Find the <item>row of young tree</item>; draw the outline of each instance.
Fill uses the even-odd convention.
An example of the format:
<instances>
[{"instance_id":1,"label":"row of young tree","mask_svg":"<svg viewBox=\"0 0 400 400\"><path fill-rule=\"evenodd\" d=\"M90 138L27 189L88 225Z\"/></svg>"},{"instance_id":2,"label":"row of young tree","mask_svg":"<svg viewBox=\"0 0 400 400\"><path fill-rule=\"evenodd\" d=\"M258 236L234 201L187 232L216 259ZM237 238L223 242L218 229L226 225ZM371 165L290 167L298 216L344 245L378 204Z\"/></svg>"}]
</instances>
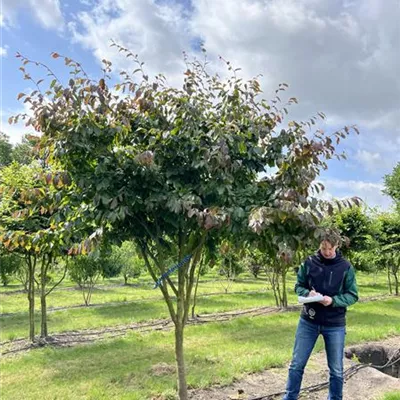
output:
<instances>
[{"instance_id":1,"label":"row of young tree","mask_svg":"<svg viewBox=\"0 0 400 400\"><path fill-rule=\"evenodd\" d=\"M46 298L56 286L48 288L47 273L59 259L72 260L88 254L99 255L105 244L118 245L127 240L134 243L150 275L160 288L175 327L175 348L178 376L179 399L188 399L183 346L184 334L199 266L217 248L228 257L239 243L249 243L270 263L278 304L287 305L285 279L289 270L318 237L322 221L338 207L349 207L359 199L328 202L317 196L324 187L315 180L330 158L344 158L335 147L352 132L348 127L330 134L312 129L323 113L304 122L286 121L289 106L298 101L293 97L282 105L279 95L288 85L279 85L275 98L268 102L262 98L259 77L244 81L236 69L225 60L227 78L210 73L208 62L185 58L186 66L182 88L170 87L162 74L150 79L135 55L123 47L113 44L135 64L135 72L120 71L121 80L112 85L112 63L103 59L103 75L98 81L88 77L80 63L56 53L51 54L54 60L62 59L72 77L65 84L45 65L18 54L24 78L34 83L36 89L30 93L19 93L18 98L29 104L33 115L22 114L11 118L10 123L22 119L41 134L36 161L29 165L11 164L0 171L0 242L4 251L17 254L25 260L27 266L30 327L30 339L35 340L33 325L35 288L39 287L42 315L41 336L47 337ZM43 69L47 77L35 81L25 69L32 65ZM170 260L176 261L175 279L171 279ZM388 251L397 247L397 242L387 246Z\"/></svg>"}]
</instances>

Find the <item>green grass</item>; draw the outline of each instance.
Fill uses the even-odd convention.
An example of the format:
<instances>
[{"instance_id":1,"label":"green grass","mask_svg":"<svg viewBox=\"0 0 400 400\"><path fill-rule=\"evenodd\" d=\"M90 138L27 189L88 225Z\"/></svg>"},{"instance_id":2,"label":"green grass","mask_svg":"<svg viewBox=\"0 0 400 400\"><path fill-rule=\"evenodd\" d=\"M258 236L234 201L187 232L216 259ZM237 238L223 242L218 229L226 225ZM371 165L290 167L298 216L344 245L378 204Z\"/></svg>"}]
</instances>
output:
<instances>
[{"instance_id":1,"label":"green grass","mask_svg":"<svg viewBox=\"0 0 400 400\"><path fill-rule=\"evenodd\" d=\"M113 305L105 305L101 307L88 307L77 309L71 309L52 312L48 314L48 325L50 333L101 327L125 324L163 318L169 318L167 307L163 300ZM248 308L266 305L274 305L274 299L272 293L245 293L241 294L231 294L198 298L198 304L197 311L203 314L217 312ZM0 327L1 325L0 338L1 341L17 338L27 337L29 323L27 313L20 313L13 315L0 317ZM36 316L36 328L40 330L40 316L38 312Z\"/></svg>"},{"instance_id":2,"label":"green grass","mask_svg":"<svg viewBox=\"0 0 400 400\"><path fill-rule=\"evenodd\" d=\"M103 304L113 302L140 301L147 299L163 299L159 289L153 289L154 283L147 279L134 284L136 285L125 286L119 281L105 281L95 287L92 297L92 303ZM47 298L48 303L48 307L59 307L78 306L83 304L83 297L81 291L73 286L71 286L71 282L67 282L54 290ZM25 312L27 308L27 297L25 293L11 293L10 289L0 291L0 313L6 313ZM248 291L260 291L266 289L266 282L262 280L248 279L239 279L231 285L229 292ZM215 276L213 281L206 280L199 285L198 293L201 294L224 292L223 287L219 281L215 281ZM13 290L21 290L23 286L14 286ZM36 309L40 309L40 302L37 302Z\"/></svg>"},{"instance_id":3,"label":"green grass","mask_svg":"<svg viewBox=\"0 0 400 400\"><path fill-rule=\"evenodd\" d=\"M105 280L99 283L95 288L92 297L92 304L119 303L137 301L162 299L161 292L157 289L153 289L154 284L149 277L145 277L134 280L132 285L128 286L123 285L121 279L115 279ZM82 294L71 281L65 280L62 284L53 291L47 298L48 308L78 306L84 304ZM9 313L26 312L28 307L27 297L25 293L11 293L17 290L21 290L23 286L14 284L10 287L0 287L0 313ZM379 274L376 283L373 275L358 273L357 277L361 296L371 296L384 294L388 293L385 274ZM247 274L241 274L231 286L228 292L272 291L264 277L260 279L255 279ZM209 274L203 277L199 285L198 293L201 295L212 293L224 292L223 286L221 282L221 278L213 274ZM289 295L289 301L294 304L297 300L292 289L295 282L295 275L292 273L288 275L287 284ZM40 302L36 301L36 309L40 308Z\"/></svg>"},{"instance_id":4,"label":"green grass","mask_svg":"<svg viewBox=\"0 0 400 400\"><path fill-rule=\"evenodd\" d=\"M95 287L92 299L92 303L97 304L104 304L112 302L125 302L158 299L162 298L160 291L153 289L154 284L148 276L143 277L132 281L132 285L124 286L122 280L119 278L110 279L102 281ZM59 307L78 306L83 304L83 299L81 291L76 288L74 283L67 279L47 297L48 307ZM18 285L14 282L10 287L0 287L0 313L7 313L26 312L28 306L26 293L11 293L17 290L22 290L22 285ZM369 274L358 273L357 278L361 296L370 296L384 294L388 293L385 274L379 274L375 283L375 275ZM228 292L257 291L271 290L267 282L265 277L255 279L248 274L241 274L231 286ZM220 277L213 273L205 275L200 282L198 291L199 295L211 293L224 292L223 284ZM287 285L289 293L289 301L295 303L296 299L292 289L295 282L295 274L288 274ZM38 301L35 308L39 309L40 305Z\"/></svg>"},{"instance_id":5,"label":"green grass","mask_svg":"<svg viewBox=\"0 0 400 400\"><path fill-rule=\"evenodd\" d=\"M378 400L400 400L400 389L399 391L395 391L387 393L382 397Z\"/></svg>"},{"instance_id":6,"label":"green grass","mask_svg":"<svg viewBox=\"0 0 400 400\"><path fill-rule=\"evenodd\" d=\"M49 334L76 329L98 328L169 317L166 305L162 299L159 290L153 290L151 282L148 278L142 278L134 283L140 286L109 286L121 284L119 280L109 280L105 282L108 286L103 285L98 287L93 295L93 302L103 306L97 307L72 308L48 313ZM221 294L209 296L204 295L223 291L221 284L216 279L216 275L206 275L199 286L199 296L197 302L196 313L203 314L264 306L271 306L275 305L273 294L264 280L255 279L247 275L242 276L233 283L228 294ZM27 300L25 294L9 294L1 293L0 299L3 312L14 313L13 315L0 315L0 341L27 337L28 327ZM68 290L59 289L54 291L48 298L48 307L73 306L82 304L82 296L79 290L71 290L71 281L66 281L65 286ZM373 284L374 275L358 274L360 296L365 297L383 294L387 293L384 274L379 275L376 284ZM288 278L288 288L294 287L295 277L292 273ZM289 303L295 304L297 300L292 290L289 293ZM36 321L36 328L39 329L39 312ZM39 298L36 303L37 311L40 304ZM232 292L244 292L239 294Z\"/></svg>"},{"instance_id":7,"label":"green grass","mask_svg":"<svg viewBox=\"0 0 400 400\"><path fill-rule=\"evenodd\" d=\"M95 344L65 349L47 349L33 351L24 355L1 360L2 400L19 398L30 399L117 399L144 400L163 393L165 398L172 397L176 389L176 381L174 373L156 377L151 368L161 362L174 365L174 332L153 332L145 335L133 332L124 338L106 341ZM187 326L185 336L185 346L188 375L188 383L190 387L206 387L213 384L228 384L246 374L272 367L283 366L290 360L294 334L298 319L298 312L291 312L250 318L246 317L238 318L225 323L213 323L197 326ZM379 340L391 335L400 335L400 302L397 298L383 301L359 304L351 308L348 313L347 345L369 340ZM322 342L318 341L316 352L322 348Z\"/></svg>"}]
</instances>

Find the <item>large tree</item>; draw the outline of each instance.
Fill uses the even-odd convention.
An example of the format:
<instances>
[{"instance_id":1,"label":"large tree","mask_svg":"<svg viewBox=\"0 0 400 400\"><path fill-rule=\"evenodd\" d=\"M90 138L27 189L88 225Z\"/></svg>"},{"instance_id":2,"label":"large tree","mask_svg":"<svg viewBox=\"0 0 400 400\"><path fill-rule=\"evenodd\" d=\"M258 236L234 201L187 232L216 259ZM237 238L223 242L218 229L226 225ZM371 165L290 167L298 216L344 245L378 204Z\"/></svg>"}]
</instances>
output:
<instances>
[{"instance_id":1,"label":"large tree","mask_svg":"<svg viewBox=\"0 0 400 400\"><path fill-rule=\"evenodd\" d=\"M131 52L117 45L120 52L133 60L137 67L133 73L121 72L122 82L108 88L111 62L104 60L104 76L97 81L91 80L77 62L53 52L53 58L63 58L74 76L65 86L45 65L46 71L54 78L46 91L19 95L32 105L34 117L21 116L42 133L42 147L48 162L57 161L70 173L86 203L93 208L93 219L110 237L120 241L127 239L135 241L151 276L162 292L175 327L175 350L178 369L178 389L180 399L187 399L187 390L183 346L184 330L188 317L195 274L207 236L211 230L218 234L226 225L243 226L251 211L260 208L277 211L283 209L282 196L286 196L286 204L292 195L304 203L307 192L292 190L302 163L310 158L319 166L319 158L333 155L333 139L347 136L348 129L333 136L326 136L320 132L309 139L304 124L291 121L287 129L278 129L288 111L286 107L278 109L279 96L269 103L260 97L261 91L258 77L244 82L230 63L226 62L228 77L223 79L208 72L208 63L188 60L182 88L170 87L161 74L150 80L143 70L143 66ZM269 181L259 182L266 166L279 168L280 173ZM25 66L33 62L19 55ZM287 85L282 84L277 91L284 90ZM177 265L166 264L172 258ZM172 280L172 273L177 274L177 280ZM289 104L297 101L290 98Z\"/></svg>"}]
</instances>

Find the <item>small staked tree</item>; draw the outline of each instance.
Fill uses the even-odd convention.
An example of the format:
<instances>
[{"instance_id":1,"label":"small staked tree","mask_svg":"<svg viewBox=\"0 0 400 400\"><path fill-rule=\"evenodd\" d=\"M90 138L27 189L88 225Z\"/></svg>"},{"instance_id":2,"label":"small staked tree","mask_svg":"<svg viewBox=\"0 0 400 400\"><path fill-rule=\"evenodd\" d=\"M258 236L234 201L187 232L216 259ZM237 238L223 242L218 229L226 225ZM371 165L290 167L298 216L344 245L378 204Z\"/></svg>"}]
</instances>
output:
<instances>
[{"instance_id":1,"label":"small staked tree","mask_svg":"<svg viewBox=\"0 0 400 400\"><path fill-rule=\"evenodd\" d=\"M78 285L82 293L85 305L89 307L95 286L98 282L100 278L111 278L119 275L123 266L120 257L111 251L111 247L104 243L98 243L96 250L84 255L80 254L75 256L69 257L68 268L70 279Z\"/></svg>"},{"instance_id":2,"label":"small staked tree","mask_svg":"<svg viewBox=\"0 0 400 400\"><path fill-rule=\"evenodd\" d=\"M102 260L98 257L92 254L87 255L80 255L72 258L69 262L68 268L70 279L78 285L80 289L86 306L90 305L93 292L95 286L102 275L103 270L102 267Z\"/></svg>"},{"instance_id":3,"label":"small staked tree","mask_svg":"<svg viewBox=\"0 0 400 400\"><path fill-rule=\"evenodd\" d=\"M244 254L244 250L243 243L239 243L239 240L235 240L235 238L231 235L223 239L218 248L218 263L219 275L221 275L223 279L219 281L223 288L226 294L230 288L238 275L243 272L244 268L243 264L240 262Z\"/></svg>"},{"instance_id":4,"label":"small staked tree","mask_svg":"<svg viewBox=\"0 0 400 400\"><path fill-rule=\"evenodd\" d=\"M45 339L48 335L46 298L65 277L65 267L61 279L55 282L50 282L48 274L54 265L56 258L61 256L65 251L70 233L68 226L63 226L59 224L63 218L63 212L61 206L63 200L62 191L68 184L70 178L65 174L57 174L45 169L37 162L24 166L15 162L0 170L0 243L9 253L18 254L24 258L25 263L23 276L27 278L27 292L29 304L29 337L33 342L35 338L34 311L36 287L39 291L41 307L41 337Z\"/></svg>"},{"instance_id":5,"label":"small staked tree","mask_svg":"<svg viewBox=\"0 0 400 400\"><path fill-rule=\"evenodd\" d=\"M184 328L187 323L195 277L204 244L210 231L217 235L221 229L236 220L247 219L250 210L261 208L278 214L282 222L291 198L304 205L307 194L300 180L305 178L307 182L315 177L314 171L300 167L311 158L316 166L322 156L332 154L332 138L320 134L309 140L302 124L290 122L288 129L277 129L288 111L277 107L278 97L269 103L260 97L261 91L258 77L244 82L230 63L226 62L228 78L224 79L210 73L207 62L186 60L183 88L170 87L162 74L151 80L143 70L143 64L127 49L116 47L138 66L133 74L122 71L122 82L109 89L111 62L104 60L103 77L97 81L89 79L78 62L53 52L53 59L62 58L74 76L64 85L47 66L18 55L25 67L32 62L43 67L53 78L46 91L18 95L32 105L34 116L18 116L42 132L42 146L49 163L57 161L70 173L82 197L93 210L93 219L112 239L135 241L150 274L162 292L175 328L175 351L178 370L178 392L181 400L188 399L184 355ZM279 174L270 181L259 182L259 174L265 172L266 165L279 168ZM176 266L169 270L167 260L176 259ZM287 85L282 83L277 91L284 90ZM177 281L170 278L173 269ZM289 104L297 101L290 99Z\"/></svg>"},{"instance_id":6,"label":"small staked tree","mask_svg":"<svg viewBox=\"0 0 400 400\"><path fill-rule=\"evenodd\" d=\"M143 269L145 268L143 259L139 258L136 247L134 243L130 241L125 241L119 246L113 246L112 251L112 258L115 264L119 265L119 274L123 276L125 285L128 285L129 278L135 278L139 277Z\"/></svg>"}]
</instances>

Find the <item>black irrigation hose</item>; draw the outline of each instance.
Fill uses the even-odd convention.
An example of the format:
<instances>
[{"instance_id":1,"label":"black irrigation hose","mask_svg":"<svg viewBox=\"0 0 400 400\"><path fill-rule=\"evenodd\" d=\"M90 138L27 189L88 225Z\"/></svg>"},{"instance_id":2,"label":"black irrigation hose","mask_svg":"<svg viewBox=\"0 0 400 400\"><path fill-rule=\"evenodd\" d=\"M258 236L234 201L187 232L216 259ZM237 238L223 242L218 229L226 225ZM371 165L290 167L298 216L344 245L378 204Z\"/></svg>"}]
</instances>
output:
<instances>
[{"instance_id":1,"label":"black irrigation hose","mask_svg":"<svg viewBox=\"0 0 400 400\"><path fill-rule=\"evenodd\" d=\"M369 364L358 364L348 368L343 375L345 382L349 379L354 375L360 370L367 367L372 367L378 369L382 369L390 367L394 365L400 361L400 348L395 351L391 357L384 366L380 366ZM327 381L322 383L306 387L301 389L300 392L306 392L310 393L322 390L329 386L329 382ZM284 395L286 391L277 392L272 394L249 398L248 400L273 400L275 397ZM398 357L395 359L393 358Z\"/></svg>"}]
</instances>

